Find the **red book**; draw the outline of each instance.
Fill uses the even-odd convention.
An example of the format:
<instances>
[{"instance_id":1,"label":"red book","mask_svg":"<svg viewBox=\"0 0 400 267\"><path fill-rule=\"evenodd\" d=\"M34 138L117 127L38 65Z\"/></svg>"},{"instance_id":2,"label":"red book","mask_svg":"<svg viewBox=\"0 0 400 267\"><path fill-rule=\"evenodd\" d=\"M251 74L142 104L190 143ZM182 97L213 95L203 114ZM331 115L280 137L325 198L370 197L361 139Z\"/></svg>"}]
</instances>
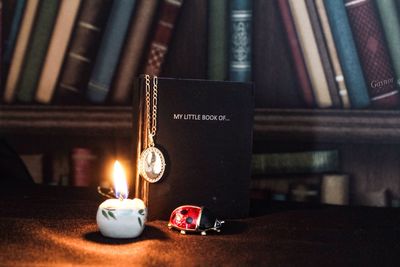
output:
<instances>
[{"instance_id":1,"label":"red book","mask_svg":"<svg viewBox=\"0 0 400 267\"><path fill-rule=\"evenodd\" d=\"M299 84L304 100L307 106L311 107L315 106L315 101L312 90L311 84L307 73L305 64L296 32L293 19L290 11L289 4L287 0L278 0L279 8L284 26L286 31L288 42L294 63L294 66Z\"/></svg>"},{"instance_id":2,"label":"red book","mask_svg":"<svg viewBox=\"0 0 400 267\"><path fill-rule=\"evenodd\" d=\"M151 40L150 49L147 58L144 73L151 75L159 75L166 54L172 35L176 20L183 2L183 0L164 0L161 5L161 9L159 15L155 32Z\"/></svg>"},{"instance_id":3,"label":"red book","mask_svg":"<svg viewBox=\"0 0 400 267\"><path fill-rule=\"evenodd\" d=\"M383 32L380 22L373 3L371 0L346 0L346 7L354 37L356 43L367 84L371 99L372 105L377 108L393 108L399 106L399 96L394 71L390 61L390 57L385 44Z\"/></svg>"}]
</instances>

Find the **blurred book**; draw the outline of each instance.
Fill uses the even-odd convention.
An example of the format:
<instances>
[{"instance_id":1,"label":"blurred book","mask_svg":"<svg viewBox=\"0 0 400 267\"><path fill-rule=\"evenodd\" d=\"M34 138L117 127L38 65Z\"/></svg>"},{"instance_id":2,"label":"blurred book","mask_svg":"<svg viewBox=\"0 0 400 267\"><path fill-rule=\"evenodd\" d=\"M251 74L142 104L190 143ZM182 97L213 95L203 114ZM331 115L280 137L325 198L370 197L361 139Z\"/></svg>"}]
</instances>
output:
<instances>
[{"instance_id":1,"label":"blurred book","mask_svg":"<svg viewBox=\"0 0 400 267\"><path fill-rule=\"evenodd\" d=\"M265 199L265 200L282 201L307 202L320 203L320 195L321 175L309 174L303 175L290 175L255 177L252 178L250 186L250 193L252 198Z\"/></svg>"},{"instance_id":2,"label":"blurred book","mask_svg":"<svg viewBox=\"0 0 400 267\"><path fill-rule=\"evenodd\" d=\"M158 14L156 26L154 34L152 35L149 47L149 51L145 60L145 64L144 73L151 75L159 75L161 72L162 66L172 38L174 28L182 6L184 0L163 0L160 6L160 10Z\"/></svg>"},{"instance_id":3,"label":"blurred book","mask_svg":"<svg viewBox=\"0 0 400 267\"><path fill-rule=\"evenodd\" d=\"M350 187L350 180L348 175L342 174L326 174L322 176L321 191L321 203L339 205L349 205Z\"/></svg>"},{"instance_id":4,"label":"blurred book","mask_svg":"<svg viewBox=\"0 0 400 267\"><path fill-rule=\"evenodd\" d=\"M95 154L90 149L81 147L77 147L72 150L71 155L71 176L72 180L71 185L76 186L90 186L96 181L94 175L95 167L95 163L97 158Z\"/></svg>"},{"instance_id":5,"label":"blurred book","mask_svg":"<svg viewBox=\"0 0 400 267\"><path fill-rule=\"evenodd\" d=\"M298 174L303 173L314 173L335 172L339 170L339 152L336 150L318 150L314 151L295 152L279 153L273 153L253 154L252 159L252 174L283 174L294 173Z\"/></svg>"},{"instance_id":6,"label":"blurred book","mask_svg":"<svg viewBox=\"0 0 400 267\"><path fill-rule=\"evenodd\" d=\"M33 181L37 184L42 184L44 180L43 177L44 176L43 171L43 154L33 154L31 155L20 155L20 157L24 163L33 179Z\"/></svg>"}]
</instances>

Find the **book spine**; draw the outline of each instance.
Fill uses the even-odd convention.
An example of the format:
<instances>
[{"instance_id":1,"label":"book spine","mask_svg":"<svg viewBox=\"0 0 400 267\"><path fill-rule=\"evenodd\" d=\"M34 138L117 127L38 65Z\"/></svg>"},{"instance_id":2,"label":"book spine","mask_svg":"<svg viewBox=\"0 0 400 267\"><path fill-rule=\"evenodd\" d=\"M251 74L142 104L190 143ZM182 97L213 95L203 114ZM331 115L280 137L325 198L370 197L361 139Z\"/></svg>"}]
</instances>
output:
<instances>
[{"instance_id":1,"label":"book spine","mask_svg":"<svg viewBox=\"0 0 400 267\"><path fill-rule=\"evenodd\" d=\"M109 18L106 25L104 33L97 56L95 61L94 66L88 86L87 96L90 101L97 103L101 103L105 101L111 86L112 79L116 69L122 48L135 5L135 0L120 0L118 1L114 1L111 9Z\"/></svg>"},{"instance_id":2,"label":"book spine","mask_svg":"<svg viewBox=\"0 0 400 267\"><path fill-rule=\"evenodd\" d=\"M16 95L17 85L22 69L23 64L24 60L27 50L34 23L38 9L39 5L39 0L32 0L27 2L27 3L22 20L21 25L16 42L15 48L13 52L12 61L9 70L6 82L4 96L4 100L7 104L13 102Z\"/></svg>"},{"instance_id":3,"label":"book spine","mask_svg":"<svg viewBox=\"0 0 400 267\"><path fill-rule=\"evenodd\" d=\"M229 79L233 81L241 81L243 82L252 80L252 21L253 17L252 8L252 0L234 0L230 2L229 9L230 34L229 43L229 47L230 51L229 56Z\"/></svg>"},{"instance_id":4,"label":"book spine","mask_svg":"<svg viewBox=\"0 0 400 267\"><path fill-rule=\"evenodd\" d=\"M306 4L312 27L315 37L317 44L318 49L324 72L325 73L329 91L332 102L332 108L341 108L341 100L339 95L339 91L336 85L335 79L335 75L332 67L327 49L327 46L324 39L324 35L317 11L316 5L314 0L306 0Z\"/></svg>"},{"instance_id":5,"label":"book spine","mask_svg":"<svg viewBox=\"0 0 400 267\"><path fill-rule=\"evenodd\" d=\"M55 93L55 102L62 104L76 104L84 102L86 90L95 57L97 53L103 30L111 5L111 0L84 0L82 4L81 10L76 23L72 39L67 52L63 69L61 72L58 87Z\"/></svg>"},{"instance_id":6,"label":"book spine","mask_svg":"<svg viewBox=\"0 0 400 267\"><path fill-rule=\"evenodd\" d=\"M14 49L18 33L22 19L23 14L26 0L17 0L14 12L8 37L7 38L4 43L4 47L3 62L8 65L10 63L12 54Z\"/></svg>"},{"instance_id":7,"label":"book spine","mask_svg":"<svg viewBox=\"0 0 400 267\"><path fill-rule=\"evenodd\" d=\"M325 151L308 151L304 152L282 153L258 154L253 154L252 159L252 174L282 174L295 173L299 174L304 173L313 173L334 172L338 170L339 162L339 155L337 150L327 150Z\"/></svg>"},{"instance_id":8,"label":"book spine","mask_svg":"<svg viewBox=\"0 0 400 267\"><path fill-rule=\"evenodd\" d=\"M208 5L209 10L208 19L208 79L215 80L227 80L227 31L227 13L228 1L226 0L217 1L213 0L209 0Z\"/></svg>"},{"instance_id":9,"label":"book spine","mask_svg":"<svg viewBox=\"0 0 400 267\"><path fill-rule=\"evenodd\" d=\"M399 14L396 9L396 4L394 0L379 0L381 1L376 1L376 5L378 9L382 23L387 43L393 66L395 72L398 86L400 84L400 49L399 51L400 43L400 23Z\"/></svg>"},{"instance_id":10,"label":"book spine","mask_svg":"<svg viewBox=\"0 0 400 267\"><path fill-rule=\"evenodd\" d=\"M71 0L65 1L65 0L61 2L60 9L54 28L45 60L43 65L43 69L40 76L35 98L38 103L48 104L52 98L60 72L66 51L72 32L76 17L78 13L81 2L81 0Z\"/></svg>"},{"instance_id":11,"label":"book spine","mask_svg":"<svg viewBox=\"0 0 400 267\"><path fill-rule=\"evenodd\" d=\"M315 0L315 3L322 29L326 44L329 55L334 72L334 76L343 108L347 109L351 107L348 91L344 78L343 70L340 64L338 53L335 45L333 35L330 27L328 18L323 0Z\"/></svg>"},{"instance_id":12,"label":"book spine","mask_svg":"<svg viewBox=\"0 0 400 267\"><path fill-rule=\"evenodd\" d=\"M57 14L60 1L56 0L44 0L40 2L37 20L35 24L27 53L24 62L24 66L22 70L17 91L17 97L20 102L32 102L40 73L50 39Z\"/></svg>"},{"instance_id":13,"label":"book spine","mask_svg":"<svg viewBox=\"0 0 400 267\"><path fill-rule=\"evenodd\" d=\"M157 0L141 0L138 4L136 14L131 24L127 39L125 43L120 61L118 65L118 68L115 74L114 82L112 92L112 100L114 103L123 104L131 101L131 97L130 97L133 86L134 79L132 78L137 76L139 67L151 26L157 6Z\"/></svg>"},{"instance_id":14,"label":"book spine","mask_svg":"<svg viewBox=\"0 0 400 267\"><path fill-rule=\"evenodd\" d=\"M358 50L367 83L367 87L369 91L371 100L373 107L380 108L390 108L397 107L399 103L399 96L397 86L395 82L395 75L390 62L390 57L384 42L383 31L373 5L373 2L369 0L346 0L346 7L350 23Z\"/></svg>"},{"instance_id":15,"label":"book spine","mask_svg":"<svg viewBox=\"0 0 400 267\"><path fill-rule=\"evenodd\" d=\"M154 35L152 36L148 55L147 54L146 64L144 69L144 73L151 75L159 75L161 71L161 68L171 40L172 35L183 1L184 0L164 0L161 4L161 8Z\"/></svg>"},{"instance_id":16,"label":"book spine","mask_svg":"<svg viewBox=\"0 0 400 267\"><path fill-rule=\"evenodd\" d=\"M302 95L305 103L309 107L315 107L315 101L310 81L307 73L303 56L301 50L298 38L296 32L293 19L290 12L290 8L287 0L278 0L279 9L280 11L284 27L285 27L286 33L291 54L294 62L294 66L299 84Z\"/></svg>"},{"instance_id":17,"label":"book spine","mask_svg":"<svg viewBox=\"0 0 400 267\"><path fill-rule=\"evenodd\" d=\"M316 101L318 107L323 108L332 107L332 100L329 92L329 88L320 55L319 55L317 43L312 28L310 19L305 2L303 1L289 0L289 6L293 17L301 48L304 57L307 70L309 75Z\"/></svg>"},{"instance_id":18,"label":"book spine","mask_svg":"<svg viewBox=\"0 0 400 267\"><path fill-rule=\"evenodd\" d=\"M345 81L348 87L348 91L352 107L357 108L364 108L369 106L370 102L366 84L365 81L357 51L351 30L345 7L343 1L335 1L325 0L324 2L332 32L338 53L341 65L343 69Z\"/></svg>"}]
</instances>

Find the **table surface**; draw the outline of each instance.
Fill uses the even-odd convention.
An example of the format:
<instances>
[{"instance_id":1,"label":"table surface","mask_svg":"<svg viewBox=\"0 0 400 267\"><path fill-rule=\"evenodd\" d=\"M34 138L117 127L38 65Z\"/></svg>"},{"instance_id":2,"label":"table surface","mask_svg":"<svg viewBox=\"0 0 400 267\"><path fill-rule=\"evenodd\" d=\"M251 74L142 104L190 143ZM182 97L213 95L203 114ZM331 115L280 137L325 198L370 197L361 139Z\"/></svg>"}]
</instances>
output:
<instances>
[{"instance_id":1,"label":"table surface","mask_svg":"<svg viewBox=\"0 0 400 267\"><path fill-rule=\"evenodd\" d=\"M102 199L88 189L51 187L34 187L0 193L0 266L69 266L73 265L94 266L134 266L163 266L167 265L204 266L329 266L400 266L400 210L394 209L325 206L317 208L290 210L271 210L266 215L237 220L228 220L221 233L214 233L204 236L197 234L180 235L177 231L167 229L167 221L156 221L148 222L142 235L135 239L111 239L103 237L98 230L95 219L97 208Z\"/></svg>"}]
</instances>

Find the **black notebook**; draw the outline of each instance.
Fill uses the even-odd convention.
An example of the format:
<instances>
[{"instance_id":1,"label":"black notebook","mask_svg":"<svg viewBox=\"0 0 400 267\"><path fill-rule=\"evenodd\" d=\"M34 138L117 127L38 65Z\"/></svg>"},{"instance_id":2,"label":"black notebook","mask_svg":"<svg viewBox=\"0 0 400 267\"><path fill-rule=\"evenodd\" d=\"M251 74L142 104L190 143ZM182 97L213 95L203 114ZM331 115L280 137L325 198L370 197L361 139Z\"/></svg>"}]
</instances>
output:
<instances>
[{"instance_id":1,"label":"black notebook","mask_svg":"<svg viewBox=\"0 0 400 267\"><path fill-rule=\"evenodd\" d=\"M157 183L149 183L139 176L137 168L140 154L147 146L148 138L146 132L147 118L146 113L145 80L143 76L135 82L133 108L133 137L134 149L133 162L138 163L133 167L136 178L135 195L143 199L147 205L150 220L159 219L167 220L172 211L178 206L187 204L208 207L219 219L247 217L249 210L249 194L250 166L252 146L253 108L254 98L253 85L249 83L195 80L162 78L158 78L157 95L157 128L154 140L155 146L163 153L166 165L162 178Z\"/></svg>"}]
</instances>

